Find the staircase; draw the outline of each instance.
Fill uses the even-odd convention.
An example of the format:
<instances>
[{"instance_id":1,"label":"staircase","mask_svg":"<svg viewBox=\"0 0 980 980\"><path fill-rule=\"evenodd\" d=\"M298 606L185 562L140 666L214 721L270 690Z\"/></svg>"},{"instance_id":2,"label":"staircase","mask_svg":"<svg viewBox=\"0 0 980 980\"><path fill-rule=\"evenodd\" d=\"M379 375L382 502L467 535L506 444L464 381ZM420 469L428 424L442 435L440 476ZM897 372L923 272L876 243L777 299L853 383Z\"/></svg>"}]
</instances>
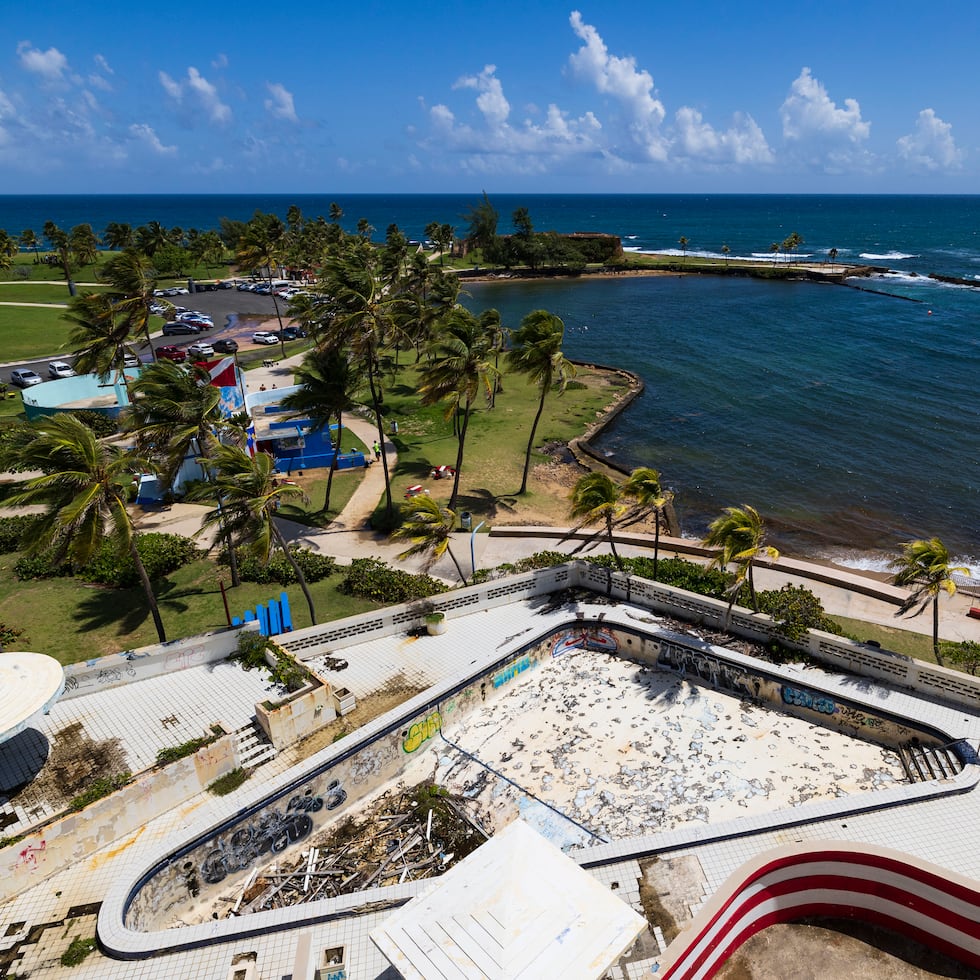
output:
<instances>
[{"instance_id":1,"label":"staircase","mask_svg":"<svg viewBox=\"0 0 980 980\"><path fill-rule=\"evenodd\" d=\"M241 768L250 769L261 765L275 757L277 753L273 745L269 742L264 733L254 719L234 732L237 741L238 753Z\"/></svg>"},{"instance_id":2,"label":"staircase","mask_svg":"<svg viewBox=\"0 0 980 980\"><path fill-rule=\"evenodd\" d=\"M963 770L963 765L954 753L946 746L921 745L917 740L899 745L899 754L906 774L910 782L914 783L937 779L951 778Z\"/></svg>"}]
</instances>

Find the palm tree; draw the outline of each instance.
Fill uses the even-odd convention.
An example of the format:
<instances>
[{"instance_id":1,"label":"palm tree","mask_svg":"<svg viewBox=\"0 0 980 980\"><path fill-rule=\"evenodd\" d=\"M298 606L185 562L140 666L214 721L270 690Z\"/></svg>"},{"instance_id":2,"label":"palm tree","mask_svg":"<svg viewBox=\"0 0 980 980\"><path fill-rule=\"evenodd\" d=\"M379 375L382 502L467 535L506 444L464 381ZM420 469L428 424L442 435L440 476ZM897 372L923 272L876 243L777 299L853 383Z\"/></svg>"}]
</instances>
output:
<instances>
[{"instance_id":1,"label":"palm tree","mask_svg":"<svg viewBox=\"0 0 980 980\"><path fill-rule=\"evenodd\" d=\"M107 223L106 227L103 234L103 239L107 247L113 250L121 250L133 247L134 237L132 226L127 223L120 223L112 221Z\"/></svg>"},{"instance_id":2,"label":"palm tree","mask_svg":"<svg viewBox=\"0 0 980 980\"><path fill-rule=\"evenodd\" d=\"M953 573L969 573L967 566L950 566L950 556L947 548L938 537L926 540L921 539L903 543L901 556L893 560L892 565L896 570L893 581L895 585L912 588L909 597L903 602L896 615L919 615L931 602L933 611L933 648L938 665L944 666L940 651L939 632L939 593L944 591L951 596L957 591Z\"/></svg>"},{"instance_id":3,"label":"palm tree","mask_svg":"<svg viewBox=\"0 0 980 980\"><path fill-rule=\"evenodd\" d=\"M725 259L726 267L729 265L730 249L727 243L722 245L721 251Z\"/></svg>"},{"instance_id":4,"label":"palm tree","mask_svg":"<svg viewBox=\"0 0 980 980\"><path fill-rule=\"evenodd\" d=\"M559 317L544 310L537 310L527 315L512 336L512 347L507 356L508 364L516 370L527 375L528 382L537 385L540 393L539 403L532 425L526 449L520 494L526 494L531 454L538 424L542 415L547 395L557 382L560 395L565 391L567 380L576 374L575 366L566 360L562 351L564 324Z\"/></svg>"},{"instance_id":5,"label":"palm tree","mask_svg":"<svg viewBox=\"0 0 980 980\"><path fill-rule=\"evenodd\" d=\"M490 361L491 343L478 318L462 307L457 307L447 315L440 330L429 345L427 351L428 359L421 371L419 393L423 405L431 405L444 400L448 406L445 417L462 415L457 437L458 445L453 486L448 505L450 511L455 507L463 462L466 436L473 406L479 391L483 390L488 401L499 372Z\"/></svg>"},{"instance_id":6,"label":"palm tree","mask_svg":"<svg viewBox=\"0 0 980 980\"><path fill-rule=\"evenodd\" d=\"M68 311L62 317L73 325L67 341L75 353L75 370L81 374L93 373L104 381L115 371L122 373L125 382L124 359L127 354L133 354L129 324L118 311L111 297L105 293L80 295L74 298Z\"/></svg>"},{"instance_id":7,"label":"palm tree","mask_svg":"<svg viewBox=\"0 0 980 980\"><path fill-rule=\"evenodd\" d=\"M492 410L495 406L497 394L503 393L502 376L499 371L499 361L500 355L505 349L510 330L502 325L499 311L492 308L481 312L480 317L481 326L485 333L494 358L494 366L498 373L491 393L489 406Z\"/></svg>"},{"instance_id":8,"label":"palm tree","mask_svg":"<svg viewBox=\"0 0 980 980\"><path fill-rule=\"evenodd\" d=\"M19 237L19 243L22 248L30 249L34 251L34 264L40 263L39 254L41 242L35 231L31 229L25 229Z\"/></svg>"},{"instance_id":9,"label":"palm tree","mask_svg":"<svg viewBox=\"0 0 980 980\"><path fill-rule=\"evenodd\" d=\"M679 240L679 244L682 250L684 260L686 261L686 255L689 242L686 236L681 236Z\"/></svg>"},{"instance_id":10,"label":"palm tree","mask_svg":"<svg viewBox=\"0 0 980 980\"><path fill-rule=\"evenodd\" d=\"M729 591L730 597L726 618L730 617L732 607L743 585L748 582L752 607L757 613L758 608L753 576L753 561L762 554L774 561L779 559L779 553L775 548L765 544L765 528L759 513L750 506L744 504L740 507L727 507L722 515L713 521L703 542L705 546L720 549L710 564L723 570L731 563L738 565L739 571Z\"/></svg>"},{"instance_id":11,"label":"palm tree","mask_svg":"<svg viewBox=\"0 0 980 980\"><path fill-rule=\"evenodd\" d=\"M59 264L64 272L67 286L70 294L74 296L74 287L72 281L72 262L73 258L69 234L50 220L45 223L43 230L44 237L48 240L52 250L56 255Z\"/></svg>"},{"instance_id":12,"label":"palm tree","mask_svg":"<svg viewBox=\"0 0 980 980\"><path fill-rule=\"evenodd\" d=\"M281 399L280 406L292 413L292 417L310 419L310 432L329 431L331 422L336 417L337 425L334 452L329 470L323 512L329 511L332 484L343 439L343 415L355 407L359 391L363 385L363 375L346 353L335 348L318 347L309 352L294 372L294 382L300 387Z\"/></svg>"},{"instance_id":13,"label":"palm tree","mask_svg":"<svg viewBox=\"0 0 980 980\"><path fill-rule=\"evenodd\" d=\"M202 532L223 523L233 546L243 547L264 564L268 562L275 546L280 549L291 566L306 599L313 625L318 622L313 600L303 573L275 520L275 514L282 500L305 496L300 488L284 483L276 476L274 458L267 453L259 452L253 457L238 446L218 445L211 459L215 472L213 485L202 484L188 492L187 500L205 500L216 491L220 502L219 507L206 513L202 523Z\"/></svg>"},{"instance_id":14,"label":"palm tree","mask_svg":"<svg viewBox=\"0 0 980 980\"><path fill-rule=\"evenodd\" d=\"M18 256L19 250L18 241L11 236L4 230L0 228L0 270L6 270L10 268L14 257Z\"/></svg>"},{"instance_id":15,"label":"palm tree","mask_svg":"<svg viewBox=\"0 0 980 980\"><path fill-rule=\"evenodd\" d=\"M86 222L72 227L70 234L70 244L72 252L80 265L92 265L98 257L98 248L99 240L91 225Z\"/></svg>"},{"instance_id":16,"label":"palm tree","mask_svg":"<svg viewBox=\"0 0 980 980\"><path fill-rule=\"evenodd\" d=\"M655 524L653 579L657 580L661 517L664 510L673 499L673 492L662 487L660 472L650 467L639 467L632 471L623 486L623 494L635 502L634 511L630 516L632 521L641 519L652 511Z\"/></svg>"},{"instance_id":17,"label":"palm tree","mask_svg":"<svg viewBox=\"0 0 980 980\"><path fill-rule=\"evenodd\" d=\"M113 256L101 269L99 278L110 286L107 294L112 299L116 312L122 314L131 334L143 334L154 361L156 356L151 343L150 332L151 306L155 303L154 294L157 284L157 275L149 259L134 249L127 249Z\"/></svg>"},{"instance_id":18,"label":"palm tree","mask_svg":"<svg viewBox=\"0 0 980 980\"><path fill-rule=\"evenodd\" d=\"M460 565L450 546L451 537L456 527L456 513L450 508L441 506L437 501L423 493L404 506L405 517L404 522L391 536L395 539L409 539L413 544L397 556L402 559L421 554L428 555L423 566L427 571L444 554L448 552L465 587L468 583Z\"/></svg>"},{"instance_id":19,"label":"palm tree","mask_svg":"<svg viewBox=\"0 0 980 980\"><path fill-rule=\"evenodd\" d=\"M168 359L162 359L143 369L139 377L130 387L131 404L125 426L135 432L137 449L142 458L149 459L167 488L171 487L187 457L197 456L207 479L211 480L211 461L218 442L216 430L224 422L220 389L212 384L207 370L196 365L179 365ZM240 583L237 561L226 529L222 525L220 532L227 548L232 586L237 587Z\"/></svg>"},{"instance_id":20,"label":"palm tree","mask_svg":"<svg viewBox=\"0 0 980 980\"><path fill-rule=\"evenodd\" d=\"M571 503L570 516L580 521L569 533L574 533L584 527L598 524L602 525L597 535L605 533L611 551L619 571L623 572L623 564L615 544L614 529L627 510L622 498L622 487L603 472L591 472L581 477L576 483L570 496ZM577 554L587 546L594 545L596 540L596 535L575 549L571 554Z\"/></svg>"},{"instance_id":21,"label":"palm tree","mask_svg":"<svg viewBox=\"0 0 980 980\"><path fill-rule=\"evenodd\" d=\"M24 426L0 462L6 467L29 471L42 470L42 475L21 480L7 500L12 505L42 505L46 509L32 529L28 551L34 554L51 548L59 561L69 560L78 565L86 564L106 539L112 541L120 553L128 552L138 574L160 642L167 640L153 589L137 548L138 537L125 504L134 457L112 443L100 441L91 430L71 414L62 413L38 419Z\"/></svg>"},{"instance_id":22,"label":"palm tree","mask_svg":"<svg viewBox=\"0 0 980 980\"><path fill-rule=\"evenodd\" d=\"M246 225L236 248L236 263L240 268L251 269L265 268L279 326L279 335L282 358L286 356L283 334L283 324L276 294L271 291L273 280L273 267L282 259L286 245L285 228L281 220L275 214L264 214L257 209L252 218Z\"/></svg>"},{"instance_id":23,"label":"palm tree","mask_svg":"<svg viewBox=\"0 0 980 980\"><path fill-rule=\"evenodd\" d=\"M157 250L170 242L167 229L158 221L152 221L145 225L139 226L134 233L134 244L136 249L146 257L152 258Z\"/></svg>"},{"instance_id":24,"label":"palm tree","mask_svg":"<svg viewBox=\"0 0 980 980\"><path fill-rule=\"evenodd\" d=\"M324 268L323 280L325 325L322 345L334 349L348 351L367 379L381 447L386 497L386 518L390 523L394 516L382 413L383 391L381 385L381 352L387 344L394 323L404 302L383 292L375 272L375 254L371 244L360 238L345 239L346 245L328 258Z\"/></svg>"},{"instance_id":25,"label":"palm tree","mask_svg":"<svg viewBox=\"0 0 980 980\"><path fill-rule=\"evenodd\" d=\"M833 272L833 267L836 262L836 259L838 254L838 250L836 247L832 247L828 252L828 257L830 258L832 270Z\"/></svg>"}]
</instances>

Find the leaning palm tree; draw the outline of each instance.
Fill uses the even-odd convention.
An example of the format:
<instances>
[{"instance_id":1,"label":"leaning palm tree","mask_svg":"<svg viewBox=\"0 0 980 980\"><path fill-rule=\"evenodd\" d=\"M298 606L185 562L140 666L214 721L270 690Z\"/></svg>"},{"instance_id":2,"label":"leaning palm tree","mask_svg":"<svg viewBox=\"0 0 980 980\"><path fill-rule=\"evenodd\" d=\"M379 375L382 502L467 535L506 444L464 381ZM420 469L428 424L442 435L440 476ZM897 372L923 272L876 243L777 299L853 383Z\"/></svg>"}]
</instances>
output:
<instances>
[{"instance_id":1,"label":"leaning palm tree","mask_svg":"<svg viewBox=\"0 0 980 980\"><path fill-rule=\"evenodd\" d=\"M919 615L931 603L933 614L933 648L937 663L943 667L939 637L939 595L944 591L951 596L957 591L953 573L968 573L969 569L964 566L951 566L948 549L938 537L926 540L916 540L902 544L902 554L891 562L896 571L893 581L895 585L912 588L909 597L903 602L896 615Z\"/></svg>"},{"instance_id":2,"label":"leaning palm tree","mask_svg":"<svg viewBox=\"0 0 980 980\"><path fill-rule=\"evenodd\" d=\"M736 577L729 589L730 599L725 619L730 618L732 607L743 585L748 584L752 609L757 612L758 608L753 575L753 561L763 555L774 561L779 558L779 552L773 547L765 544L765 525L756 509L744 504L740 507L727 507L722 515L713 521L703 542L705 546L719 549L710 565L723 569L734 563L739 568Z\"/></svg>"},{"instance_id":3,"label":"leaning palm tree","mask_svg":"<svg viewBox=\"0 0 980 980\"><path fill-rule=\"evenodd\" d=\"M427 349L428 358L421 371L419 393L423 405L432 405L441 401L447 403L446 418L455 415L459 418L458 445L453 486L448 505L451 511L456 505L468 426L477 396L482 389L488 404L498 373L491 360L492 342L476 316L464 308L458 307L447 315L440 330Z\"/></svg>"},{"instance_id":4,"label":"leaning palm tree","mask_svg":"<svg viewBox=\"0 0 980 980\"><path fill-rule=\"evenodd\" d=\"M282 318L276 293L272 291L274 267L283 260L288 242L285 227L279 217L256 210L251 220L245 225L236 249L236 263L240 269L265 269L279 327L279 337L282 357L286 356L284 343Z\"/></svg>"},{"instance_id":5,"label":"leaning palm tree","mask_svg":"<svg viewBox=\"0 0 980 980\"><path fill-rule=\"evenodd\" d=\"M224 524L233 546L243 547L264 564L268 563L274 548L280 549L292 568L307 602L312 623L318 623L313 600L301 568L276 522L275 515L282 500L305 497L301 488L286 484L276 476L274 459L266 453L260 452L253 457L238 446L218 445L210 459L215 475L212 484L201 484L187 491L187 500L205 500L217 493L221 505L203 516L201 533Z\"/></svg>"},{"instance_id":6,"label":"leaning palm tree","mask_svg":"<svg viewBox=\"0 0 980 980\"><path fill-rule=\"evenodd\" d=\"M42 475L21 479L6 503L13 505L40 505L45 509L33 526L27 548L29 554L52 550L56 560L85 565L106 539L113 542L120 554L128 553L139 577L160 642L167 640L153 589L137 548L138 534L133 525L125 503L134 463L133 455L108 442L100 441L90 429L69 413L38 419L21 427L4 449L0 466L21 471L42 471Z\"/></svg>"},{"instance_id":7,"label":"leaning palm tree","mask_svg":"<svg viewBox=\"0 0 980 980\"><path fill-rule=\"evenodd\" d=\"M622 498L622 487L603 472L591 472L580 478L576 483L570 496L571 503L570 516L580 521L569 533L574 533L588 526L601 525L600 530L572 551L576 554L588 547L594 546L598 537L604 533L619 571L623 572L623 562L616 548L614 530L628 510Z\"/></svg>"},{"instance_id":8,"label":"leaning palm tree","mask_svg":"<svg viewBox=\"0 0 980 980\"><path fill-rule=\"evenodd\" d=\"M130 385L131 406L124 418L124 426L135 433L137 450L141 457L148 460L167 488L172 487L180 469L188 458L198 459L207 480L211 480L211 458L218 443L217 430L225 423L220 389L212 384L208 370L197 365L179 365L168 359L162 359L143 369L138 379ZM220 533L225 543L233 588L241 584L235 553L226 530L222 525Z\"/></svg>"},{"instance_id":9,"label":"leaning palm tree","mask_svg":"<svg viewBox=\"0 0 980 980\"><path fill-rule=\"evenodd\" d=\"M337 421L334 451L329 469L323 511L329 511L333 477L335 473L343 437L343 415L354 408L363 383L363 374L347 354L334 348L314 348L305 357L294 373L296 389L282 398L280 406L291 413L291 417L309 419L311 432L329 431L333 418Z\"/></svg>"},{"instance_id":10,"label":"leaning palm tree","mask_svg":"<svg viewBox=\"0 0 980 980\"><path fill-rule=\"evenodd\" d=\"M647 516L652 512L655 525L655 533L653 567L653 580L657 579L661 522L661 517L665 508L670 504L674 496L673 492L662 487L660 472L650 467L639 467L632 471L623 486L623 494L635 502L627 521L634 522Z\"/></svg>"},{"instance_id":11,"label":"leaning palm tree","mask_svg":"<svg viewBox=\"0 0 980 980\"><path fill-rule=\"evenodd\" d=\"M404 506L405 521L391 536L395 539L409 539L413 544L398 556L400 560L416 555L425 555L424 569L428 570L443 554L448 553L464 586L469 584L450 545L451 538L456 526L456 513L423 493Z\"/></svg>"},{"instance_id":12,"label":"leaning palm tree","mask_svg":"<svg viewBox=\"0 0 980 980\"><path fill-rule=\"evenodd\" d=\"M126 356L136 354L131 342L130 327L124 315L120 313L110 296L104 293L78 295L73 299L70 308L62 317L72 325L68 341L75 354L75 370L82 374L95 374L104 381L114 372L122 376L123 382L128 382L124 370L124 360Z\"/></svg>"},{"instance_id":13,"label":"leaning palm tree","mask_svg":"<svg viewBox=\"0 0 980 980\"><path fill-rule=\"evenodd\" d=\"M133 249L127 249L111 258L100 271L100 279L109 285L108 293L114 304L116 311L121 314L132 335L143 334L154 361L155 355L150 338L151 307L155 301L154 293L157 283L157 275L149 260L142 254Z\"/></svg>"},{"instance_id":14,"label":"leaning palm tree","mask_svg":"<svg viewBox=\"0 0 980 980\"><path fill-rule=\"evenodd\" d=\"M559 317L544 310L538 310L529 314L522 320L521 325L512 335L512 347L507 356L508 364L518 371L527 375L528 382L537 386L540 393L539 403L532 425L526 449L520 494L525 494L527 487L531 454L538 424L540 420L548 394L557 383L559 395L564 393L568 379L575 376L576 370L573 364L565 359L562 350L564 323Z\"/></svg>"}]
</instances>

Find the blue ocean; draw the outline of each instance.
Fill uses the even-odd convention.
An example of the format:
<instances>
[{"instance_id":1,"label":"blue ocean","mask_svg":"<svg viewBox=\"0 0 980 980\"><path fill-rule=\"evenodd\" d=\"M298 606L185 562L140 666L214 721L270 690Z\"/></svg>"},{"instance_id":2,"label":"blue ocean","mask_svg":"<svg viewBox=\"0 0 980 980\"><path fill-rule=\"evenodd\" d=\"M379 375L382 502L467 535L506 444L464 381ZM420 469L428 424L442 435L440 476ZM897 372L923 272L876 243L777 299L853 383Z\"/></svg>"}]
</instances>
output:
<instances>
[{"instance_id":1,"label":"blue ocean","mask_svg":"<svg viewBox=\"0 0 980 980\"><path fill-rule=\"evenodd\" d=\"M675 493L684 534L699 535L725 505L749 503L763 514L775 545L787 553L826 558L857 567L884 569L900 541L937 534L964 563L980 569L980 288L937 282L930 272L980 283L980 197L876 196L489 195L506 234L514 209L526 206L536 231L604 231L621 236L627 249L677 253L769 257L771 245L796 231L804 240L796 255L822 262L863 262L890 270L851 287L690 276L468 285L466 303L476 308L496 307L510 327L533 309L544 308L563 316L569 356L631 369L644 377L647 391L604 436L600 447L623 466L654 465ZM110 221L211 229L224 217L246 220L257 209L281 214L294 203L308 216L327 215L332 201L340 205L350 231L364 218L380 240L392 222L413 239L433 220L465 229L465 213L482 198L472 195L367 195L0 197L0 226L14 234L52 220L64 227L87 221L99 232Z\"/></svg>"}]
</instances>

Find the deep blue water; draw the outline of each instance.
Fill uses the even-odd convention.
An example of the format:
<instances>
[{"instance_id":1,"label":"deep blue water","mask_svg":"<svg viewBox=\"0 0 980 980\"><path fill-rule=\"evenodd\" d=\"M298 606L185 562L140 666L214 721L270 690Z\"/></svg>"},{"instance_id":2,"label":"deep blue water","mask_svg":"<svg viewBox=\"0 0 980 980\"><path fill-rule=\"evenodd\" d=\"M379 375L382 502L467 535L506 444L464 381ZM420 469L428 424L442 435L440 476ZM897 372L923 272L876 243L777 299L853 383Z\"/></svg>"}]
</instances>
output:
<instances>
[{"instance_id":1,"label":"deep blue water","mask_svg":"<svg viewBox=\"0 0 980 980\"><path fill-rule=\"evenodd\" d=\"M836 247L839 260L888 266L894 273L862 284L906 299L832 286L689 277L469 285L469 305L497 307L511 327L532 309L547 308L565 319L569 355L630 368L643 376L648 389L603 439L603 447L625 465L654 465L675 491L684 533L699 534L724 505L750 503L763 514L779 546L790 553L820 555L872 567L893 554L898 541L937 534L963 559L980 566L980 289L942 285L923 277L932 272L972 279L980 277L980 197L491 195L503 232L511 231L509 215L519 206L527 207L536 230L612 232L633 249L679 252L679 237L687 237L687 251L761 256L795 230L805 239L798 253L822 261ZM294 203L308 216L327 215L332 200L341 205L347 229L365 217L381 238L391 222L416 239L433 219L464 229L463 214L481 198L474 195L0 197L0 226L15 234L52 220L65 227L87 220L99 232L109 220L209 229L223 216L246 220L257 208L282 214Z\"/></svg>"}]
</instances>

